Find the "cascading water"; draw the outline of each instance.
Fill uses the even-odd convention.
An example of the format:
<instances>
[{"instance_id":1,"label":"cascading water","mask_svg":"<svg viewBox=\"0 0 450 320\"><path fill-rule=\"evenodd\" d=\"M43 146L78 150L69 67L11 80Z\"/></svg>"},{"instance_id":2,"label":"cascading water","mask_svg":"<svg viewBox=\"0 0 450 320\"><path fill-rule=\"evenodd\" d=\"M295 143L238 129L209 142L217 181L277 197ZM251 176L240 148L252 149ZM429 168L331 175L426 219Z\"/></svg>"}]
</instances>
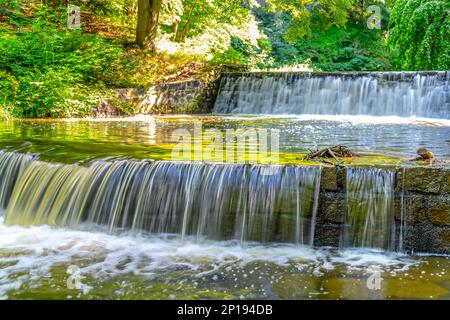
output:
<instances>
[{"instance_id":1,"label":"cascading water","mask_svg":"<svg viewBox=\"0 0 450 320\"><path fill-rule=\"evenodd\" d=\"M408 72L345 74L311 74L307 73L265 74L230 75L223 77L219 93L212 112L224 114L230 113L243 114L303 114L326 115L366 115L375 116L426 117L450 119L450 71L441 72Z\"/></svg>"},{"instance_id":2,"label":"cascading water","mask_svg":"<svg viewBox=\"0 0 450 320\"><path fill-rule=\"evenodd\" d=\"M347 196L347 205L348 209L346 219L346 225L342 240L342 247L369 248L374 248L392 251L398 248L396 240L396 223L394 213L394 191L395 171L365 168L348 168L346 180Z\"/></svg>"},{"instance_id":3,"label":"cascading water","mask_svg":"<svg viewBox=\"0 0 450 320\"><path fill-rule=\"evenodd\" d=\"M164 234L192 235L217 239L239 239L243 241L288 242L311 245L314 238L315 217L317 212L321 167L271 166L227 164L189 163L158 161L139 161L125 160L112 162L97 161L86 167L80 166L48 163L40 161L30 161L16 181L5 216L5 224L36 225L44 224L80 228L91 228L99 225L106 226L112 233L123 229ZM24 156L9 153L11 158ZM10 161L12 167L17 161Z\"/></svg>"},{"instance_id":4,"label":"cascading water","mask_svg":"<svg viewBox=\"0 0 450 320\"><path fill-rule=\"evenodd\" d=\"M22 171L27 167L34 157L33 155L7 152L2 153L0 152L0 214L7 208L11 194L18 178Z\"/></svg>"}]
</instances>

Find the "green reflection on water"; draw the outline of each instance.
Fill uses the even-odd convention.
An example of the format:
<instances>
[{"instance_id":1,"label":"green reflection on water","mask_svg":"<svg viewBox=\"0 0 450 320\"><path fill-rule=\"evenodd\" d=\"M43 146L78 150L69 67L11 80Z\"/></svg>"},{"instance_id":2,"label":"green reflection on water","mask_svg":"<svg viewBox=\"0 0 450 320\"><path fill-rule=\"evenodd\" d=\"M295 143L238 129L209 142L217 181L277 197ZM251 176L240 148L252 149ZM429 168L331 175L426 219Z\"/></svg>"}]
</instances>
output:
<instances>
[{"instance_id":1,"label":"green reflection on water","mask_svg":"<svg viewBox=\"0 0 450 320\"><path fill-rule=\"evenodd\" d=\"M0 149L19 150L23 152L39 153L41 160L66 163L84 163L94 159L113 158L151 159L158 160L221 162L279 164L317 165L318 162L305 161L303 158L307 152L304 148L295 147L289 132L280 132L280 149L271 150L270 130L267 146L264 150L265 140L261 138L255 143L242 143L240 132L235 130L249 129L253 133L260 129L283 128L285 123L292 123L287 119L254 119L243 117L238 119L223 117L206 116L200 117L153 117L134 121L122 119L94 120L42 120L22 121L16 120L0 121ZM405 162L403 158L368 153L358 158L340 160L344 164L364 165L369 164L399 164ZM231 145L226 145L227 130L237 133ZM178 129L189 134L187 143L179 140ZM188 146L188 152L179 153L180 144L184 147ZM215 148L213 142L219 139L223 142ZM199 132L195 131L196 125L202 126ZM337 162L330 158L331 163Z\"/></svg>"}]
</instances>

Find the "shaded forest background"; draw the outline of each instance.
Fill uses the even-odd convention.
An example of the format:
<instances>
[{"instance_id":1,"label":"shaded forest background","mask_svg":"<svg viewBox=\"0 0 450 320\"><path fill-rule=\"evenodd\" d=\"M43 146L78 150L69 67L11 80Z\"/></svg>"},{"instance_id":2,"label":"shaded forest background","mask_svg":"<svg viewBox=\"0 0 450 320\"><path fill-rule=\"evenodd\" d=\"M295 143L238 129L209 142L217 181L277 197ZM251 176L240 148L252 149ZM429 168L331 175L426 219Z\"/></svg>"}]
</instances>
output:
<instances>
[{"instance_id":1,"label":"shaded forest background","mask_svg":"<svg viewBox=\"0 0 450 320\"><path fill-rule=\"evenodd\" d=\"M446 0L261 0L77 0L73 1L49 0L34 1L0 0L0 116L31 117L76 117L88 115L104 96L112 96L115 88L144 87L154 83L167 81L187 68L195 73L201 73L221 64L244 65L253 70L372 71L405 70L450 70L450 2ZM153 12L144 13L145 20L157 18L157 23L147 27L154 37L150 39L137 35L138 13L144 6L153 5ZM68 4L81 7L80 29L68 29ZM123 112L133 112L122 105Z\"/></svg>"}]
</instances>

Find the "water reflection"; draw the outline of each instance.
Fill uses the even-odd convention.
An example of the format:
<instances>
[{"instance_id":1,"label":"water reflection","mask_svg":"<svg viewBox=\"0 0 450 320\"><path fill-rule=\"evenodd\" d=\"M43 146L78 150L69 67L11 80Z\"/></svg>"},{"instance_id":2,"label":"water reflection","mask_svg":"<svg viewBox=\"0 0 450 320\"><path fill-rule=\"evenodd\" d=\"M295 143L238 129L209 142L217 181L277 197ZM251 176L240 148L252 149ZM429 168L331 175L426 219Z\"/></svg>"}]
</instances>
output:
<instances>
[{"instance_id":1,"label":"water reflection","mask_svg":"<svg viewBox=\"0 0 450 320\"><path fill-rule=\"evenodd\" d=\"M438 158L450 159L450 122L446 120L433 122L417 119L385 119L378 117L365 117L362 122L360 117L337 118L333 117L299 117L295 118L281 117L276 118L244 116L237 117L229 116L172 116L142 118L94 121L85 120L69 121L14 121L0 122L0 148L10 147L17 148L28 142L29 151L52 154L61 158L82 161L87 159L122 156L142 158L169 159L175 142L172 135L176 129L186 129L193 134L195 125L201 124L203 133L193 144L198 146L208 140L208 134L213 128L218 130L255 129L280 130L280 152L293 153L305 153L312 149L339 144L346 144L359 153L408 158L413 157L417 148L421 146L430 148Z\"/></svg>"}]
</instances>

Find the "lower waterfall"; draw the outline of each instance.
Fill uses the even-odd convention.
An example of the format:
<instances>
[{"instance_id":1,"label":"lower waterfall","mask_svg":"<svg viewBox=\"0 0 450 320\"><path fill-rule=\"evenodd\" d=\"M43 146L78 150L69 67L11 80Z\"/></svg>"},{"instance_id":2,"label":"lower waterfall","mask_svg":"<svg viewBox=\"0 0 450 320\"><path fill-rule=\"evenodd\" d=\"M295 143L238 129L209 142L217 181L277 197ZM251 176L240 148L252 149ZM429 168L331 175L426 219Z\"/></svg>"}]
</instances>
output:
<instances>
[{"instance_id":1,"label":"lower waterfall","mask_svg":"<svg viewBox=\"0 0 450 320\"><path fill-rule=\"evenodd\" d=\"M209 163L138 160L95 161L86 166L70 165L39 161L32 155L6 152L0 155L0 199L4 214L4 222L8 225L41 225L60 226L86 230L100 227L111 233L126 231L145 232L162 235L192 236L217 240L237 240L243 242L283 242L313 245L320 197L321 167ZM397 238L397 224L401 228L402 222L396 222L394 214L394 193L395 171L370 168L347 168L346 185L347 212L341 235L341 248L373 248L391 251L400 249L403 236L401 232Z\"/></svg>"},{"instance_id":2,"label":"lower waterfall","mask_svg":"<svg viewBox=\"0 0 450 320\"><path fill-rule=\"evenodd\" d=\"M384 249L390 251L397 250L396 233L396 224L394 212L394 191L395 171L378 169L358 168L349 168L347 171L346 181L347 193L347 213L346 220L347 226L343 234L342 247L347 247Z\"/></svg>"},{"instance_id":3,"label":"lower waterfall","mask_svg":"<svg viewBox=\"0 0 450 320\"><path fill-rule=\"evenodd\" d=\"M44 224L77 228L107 227L109 231L130 230L164 234L192 235L222 240L237 239L242 241L287 242L311 245L314 238L315 217L317 213L321 168L317 167L242 165L236 164L186 163L162 161L142 161L125 160L113 162L97 161L86 167L50 163L31 160L16 181L5 215L5 224L36 225Z\"/></svg>"},{"instance_id":4,"label":"lower waterfall","mask_svg":"<svg viewBox=\"0 0 450 320\"><path fill-rule=\"evenodd\" d=\"M25 154L9 152L4 152L0 151L0 213L7 208L13 189L19 176L22 172L29 164L32 160L34 156L29 154Z\"/></svg>"}]
</instances>

